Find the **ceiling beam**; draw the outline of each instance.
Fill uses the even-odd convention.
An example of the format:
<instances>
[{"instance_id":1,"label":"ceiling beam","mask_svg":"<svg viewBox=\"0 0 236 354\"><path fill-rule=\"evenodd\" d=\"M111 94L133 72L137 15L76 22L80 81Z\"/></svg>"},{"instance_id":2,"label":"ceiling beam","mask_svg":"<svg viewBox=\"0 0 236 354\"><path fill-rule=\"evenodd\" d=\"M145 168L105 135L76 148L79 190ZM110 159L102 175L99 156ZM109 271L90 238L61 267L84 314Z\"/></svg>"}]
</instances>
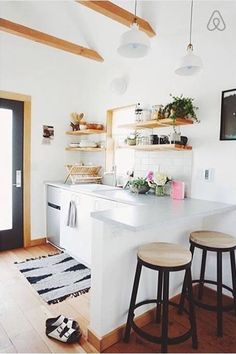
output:
<instances>
[{"instance_id":1,"label":"ceiling beam","mask_svg":"<svg viewBox=\"0 0 236 354\"><path fill-rule=\"evenodd\" d=\"M104 60L97 52L93 50L67 41L47 34L19 24L10 21L2 18L0 18L0 30L34 41L40 43L59 49L78 55L94 60L102 62Z\"/></svg>"},{"instance_id":2,"label":"ceiling beam","mask_svg":"<svg viewBox=\"0 0 236 354\"><path fill-rule=\"evenodd\" d=\"M76 2L81 4L114 20L120 23L129 27L134 21L136 18L136 21L139 26L140 30L141 30L146 33L149 37L152 37L156 35L155 31L153 29L149 23L145 20L141 18L136 16L132 13L120 7L109 1L104 1L84 0L76 0Z\"/></svg>"}]
</instances>

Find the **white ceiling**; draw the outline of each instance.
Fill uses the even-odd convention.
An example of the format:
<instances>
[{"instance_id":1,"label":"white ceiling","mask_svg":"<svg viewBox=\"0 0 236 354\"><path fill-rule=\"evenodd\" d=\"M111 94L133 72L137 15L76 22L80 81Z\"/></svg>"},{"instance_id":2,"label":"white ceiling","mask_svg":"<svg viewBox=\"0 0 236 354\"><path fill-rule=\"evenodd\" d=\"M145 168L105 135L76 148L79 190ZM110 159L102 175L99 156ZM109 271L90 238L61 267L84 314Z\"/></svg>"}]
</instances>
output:
<instances>
[{"instance_id":1,"label":"white ceiling","mask_svg":"<svg viewBox=\"0 0 236 354\"><path fill-rule=\"evenodd\" d=\"M116 51L119 41L120 36L127 28L120 24L73 1L0 1L1 18L2 17L10 20L55 36L96 50L104 57L105 61L116 61L122 60L117 55ZM137 15L148 20L158 35L151 39L151 43L155 50L163 51L163 46L174 46L176 41L180 43L179 48L180 54L188 44L190 0L174 0L170 1L166 0L138 0ZM232 9L236 10L236 1L217 1L195 0L194 5L193 40L195 48L202 47L199 38L210 35L206 29L206 24L213 10L224 8L223 15L226 19L228 30L230 25L235 29L234 11ZM125 0L121 1L113 1L118 5L130 11L134 11L134 0Z\"/></svg>"}]
</instances>

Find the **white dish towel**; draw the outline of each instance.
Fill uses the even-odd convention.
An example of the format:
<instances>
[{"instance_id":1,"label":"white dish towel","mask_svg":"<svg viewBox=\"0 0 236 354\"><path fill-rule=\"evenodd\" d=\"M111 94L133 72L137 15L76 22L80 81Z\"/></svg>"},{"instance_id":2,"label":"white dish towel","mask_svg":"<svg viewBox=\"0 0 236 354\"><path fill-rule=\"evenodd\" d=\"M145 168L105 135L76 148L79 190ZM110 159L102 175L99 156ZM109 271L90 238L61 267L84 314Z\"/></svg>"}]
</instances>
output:
<instances>
[{"instance_id":1,"label":"white dish towel","mask_svg":"<svg viewBox=\"0 0 236 354\"><path fill-rule=\"evenodd\" d=\"M73 201L70 201L68 212L67 222L67 226L74 228L76 227L77 223L77 209L75 201L71 200Z\"/></svg>"}]
</instances>

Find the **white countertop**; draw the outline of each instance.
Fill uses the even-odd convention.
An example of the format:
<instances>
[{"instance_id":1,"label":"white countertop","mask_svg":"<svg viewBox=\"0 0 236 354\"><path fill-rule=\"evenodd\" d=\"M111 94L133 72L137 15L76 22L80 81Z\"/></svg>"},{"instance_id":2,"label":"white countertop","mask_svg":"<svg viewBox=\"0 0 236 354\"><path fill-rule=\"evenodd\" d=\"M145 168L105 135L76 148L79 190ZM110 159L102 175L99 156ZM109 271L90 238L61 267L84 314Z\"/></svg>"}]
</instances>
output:
<instances>
[{"instance_id":1,"label":"white countertop","mask_svg":"<svg viewBox=\"0 0 236 354\"><path fill-rule=\"evenodd\" d=\"M187 198L183 200L173 200L169 197L156 197L158 202L144 205L145 206L131 206L122 208L118 208L106 211L95 212L91 213L91 216L98 220L109 223L135 231L138 231L163 225L168 226L180 220L188 219L194 217L202 217L230 211L236 210L236 206L227 204L209 201Z\"/></svg>"},{"instance_id":2,"label":"white countertop","mask_svg":"<svg viewBox=\"0 0 236 354\"><path fill-rule=\"evenodd\" d=\"M92 184L78 185L71 185L58 182L49 182L46 184L74 192L78 192L126 204L126 206L103 211L96 211L91 213L92 217L98 220L124 228L134 231L138 231L163 225L169 225L177 221L197 217L202 217L236 210L236 205L232 205L228 204L211 201L190 198L186 198L183 200L173 200L169 197L159 197L150 194L146 195L137 195L126 190L110 186Z\"/></svg>"}]
</instances>

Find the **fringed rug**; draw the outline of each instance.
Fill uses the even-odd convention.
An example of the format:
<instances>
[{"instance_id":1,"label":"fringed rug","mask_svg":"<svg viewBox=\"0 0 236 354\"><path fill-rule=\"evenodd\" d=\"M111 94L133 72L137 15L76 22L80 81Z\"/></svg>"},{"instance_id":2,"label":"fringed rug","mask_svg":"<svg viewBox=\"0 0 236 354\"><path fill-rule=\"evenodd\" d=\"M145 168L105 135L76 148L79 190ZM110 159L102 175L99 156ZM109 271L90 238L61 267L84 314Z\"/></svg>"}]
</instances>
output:
<instances>
[{"instance_id":1,"label":"fringed rug","mask_svg":"<svg viewBox=\"0 0 236 354\"><path fill-rule=\"evenodd\" d=\"M43 299L49 304L60 302L71 296L77 296L89 291L91 282L91 270L77 261L66 253L62 252L63 253L39 257L35 259L31 259L21 262L16 262L16 266Z\"/></svg>"}]
</instances>

